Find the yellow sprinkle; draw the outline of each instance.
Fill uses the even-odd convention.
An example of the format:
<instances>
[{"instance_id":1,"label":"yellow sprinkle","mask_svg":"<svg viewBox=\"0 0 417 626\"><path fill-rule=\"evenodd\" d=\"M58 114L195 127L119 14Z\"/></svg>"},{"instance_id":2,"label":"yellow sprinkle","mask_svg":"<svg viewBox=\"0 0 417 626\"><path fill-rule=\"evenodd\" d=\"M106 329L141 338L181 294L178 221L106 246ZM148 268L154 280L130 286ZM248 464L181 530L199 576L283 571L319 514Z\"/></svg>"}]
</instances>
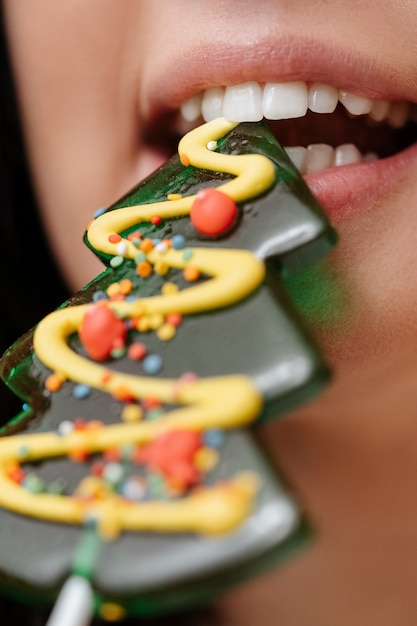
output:
<instances>
[{"instance_id":1,"label":"yellow sprinkle","mask_svg":"<svg viewBox=\"0 0 417 626\"><path fill-rule=\"evenodd\" d=\"M167 195L167 199L171 201L179 200L183 197L182 194L178 193L171 193Z\"/></svg>"},{"instance_id":2,"label":"yellow sprinkle","mask_svg":"<svg viewBox=\"0 0 417 626\"><path fill-rule=\"evenodd\" d=\"M164 321L164 316L160 313L156 313L149 316L149 320L150 326L152 330L155 330L159 328L163 325Z\"/></svg>"},{"instance_id":3,"label":"yellow sprinkle","mask_svg":"<svg viewBox=\"0 0 417 626\"><path fill-rule=\"evenodd\" d=\"M168 295L173 294L178 292L179 290L178 286L174 283L168 282L162 286L162 294L164 295Z\"/></svg>"},{"instance_id":4,"label":"yellow sprinkle","mask_svg":"<svg viewBox=\"0 0 417 626\"><path fill-rule=\"evenodd\" d=\"M129 423L134 422L140 421L143 416L143 411L138 405L134 404L129 404L123 408L121 415L122 420Z\"/></svg>"},{"instance_id":5,"label":"yellow sprinkle","mask_svg":"<svg viewBox=\"0 0 417 626\"><path fill-rule=\"evenodd\" d=\"M120 290L119 282L118 284L117 282L109 285L106 291L106 292L109 297L119 294Z\"/></svg>"},{"instance_id":6,"label":"yellow sprinkle","mask_svg":"<svg viewBox=\"0 0 417 626\"><path fill-rule=\"evenodd\" d=\"M147 332L152 329L152 327L150 321L150 316L142 316L139 320L137 325L136 328L139 332Z\"/></svg>"},{"instance_id":7,"label":"yellow sprinkle","mask_svg":"<svg viewBox=\"0 0 417 626\"><path fill-rule=\"evenodd\" d=\"M112 491L105 482L101 479L97 477L91 476L87 476L80 482L76 490L75 495L81 498L89 498L104 499L108 497L112 492Z\"/></svg>"},{"instance_id":8,"label":"yellow sprinkle","mask_svg":"<svg viewBox=\"0 0 417 626\"><path fill-rule=\"evenodd\" d=\"M168 272L169 268L169 267L165 262L161 261L157 261L154 266L154 270L157 274L161 275L165 275Z\"/></svg>"},{"instance_id":9,"label":"yellow sprinkle","mask_svg":"<svg viewBox=\"0 0 417 626\"><path fill-rule=\"evenodd\" d=\"M167 323L161 326L157 331L157 335L160 340L164 341L168 341L172 339L175 335L176 333L176 329L174 325Z\"/></svg>"},{"instance_id":10,"label":"yellow sprinkle","mask_svg":"<svg viewBox=\"0 0 417 626\"><path fill-rule=\"evenodd\" d=\"M109 603L103 603L100 608L100 616L105 620L110 622L114 622L121 621L126 616L126 612L124 608L116 603L112 603L108 602Z\"/></svg>"},{"instance_id":11,"label":"yellow sprinkle","mask_svg":"<svg viewBox=\"0 0 417 626\"><path fill-rule=\"evenodd\" d=\"M208 472L212 470L217 465L219 460L219 456L217 450L208 447L204 447L197 451L194 457L194 462L196 469L202 472Z\"/></svg>"}]
</instances>

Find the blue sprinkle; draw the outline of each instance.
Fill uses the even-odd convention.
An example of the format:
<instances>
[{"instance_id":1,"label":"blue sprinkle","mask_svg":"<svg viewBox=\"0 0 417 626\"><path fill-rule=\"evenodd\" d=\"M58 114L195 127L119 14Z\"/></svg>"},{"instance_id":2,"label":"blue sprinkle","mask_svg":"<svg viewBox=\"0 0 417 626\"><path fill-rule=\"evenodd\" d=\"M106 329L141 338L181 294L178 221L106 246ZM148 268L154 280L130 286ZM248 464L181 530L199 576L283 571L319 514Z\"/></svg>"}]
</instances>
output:
<instances>
[{"instance_id":1,"label":"blue sprinkle","mask_svg":"<svg viewBox=\"0 0 417 626\"><path fill-rule=\"evenodd\" d=\"M28 409L30 408L28 403L23 403L22 408L23 412L24 411L30 410Z\"/></svg>"},{"instance_id":2,"label":"blue sprinkle","mask_svg":"<svg viewBox=\"0 0 417 626\"><path fill-rule=\"evenodd\" d=\"M162 359L159 355L155 354L147 355L143 361L143 367L145 372L149 374L155 374L159 372L162 368L163 363Z\"/></svg>"},{"instance_id":3,"label":"blue sprinkle","mask_svg":"<svg viewBox=\"0 0 417 626\"><path fill-rule=\"evenodd\" d=\"M225 434L223 430L215 428L209 429L204 432L203 437L204 445L215 448L219 448L223 445L225 438Z\"/></svg>"},{"instance_id":4,"label":"blue sprinkle","mask_svg":"<svg viewBox=\"0 0 417 626\"><path fill-rule=\"evenodd\" d=\"M94 303L102 300L106 300L108 299L107 295L104 291L100 290L98 290L98 291L94 293L92 298Z\"/></svg>"},{"instance_id":5,"label":"blue sprinkle","mask_svg":"<svg viewBox=\"0 0 417 626\"><path fill-rule=\"evenodd\" d=\"M106 209L104 207L100 207L102 208L97 209L93 215L93 218L96 219L102 215L106 212Z\"/></svg>"},{"instance_id":6,"label":"blue sprinkle","mask_svg":"<svg viewBox=\"0 0 417 626\"><path fill-rule=\"evenodd\" d=\"M91 388L87 385L83 384L79 384L74 387L73 392L74 397L78 399L83 399L87 398L90 394L91 392Z\"/></svg>"},{"instance_id":7,"label":"blue sprinkle","mask_svg":"<svg viewBox=\"0 0 417 626\"><path fill-rule=\"evenodd\" d=\"M152 242L154 246L157 246L161 241L161 239L155 238L157 239L152 239Z\"/></svg>"},{"instance_id":8,"label":"blue sprinkle","mask_svg":"<svg viewBox=\"0 0 417 626\"><path fill-rule=\"evenodd\" d=\"M175 235L172 239L172 247L177 250L183 249L185 245L186 241L184 236L182 235Z\"/></svg>"}]
</instances>

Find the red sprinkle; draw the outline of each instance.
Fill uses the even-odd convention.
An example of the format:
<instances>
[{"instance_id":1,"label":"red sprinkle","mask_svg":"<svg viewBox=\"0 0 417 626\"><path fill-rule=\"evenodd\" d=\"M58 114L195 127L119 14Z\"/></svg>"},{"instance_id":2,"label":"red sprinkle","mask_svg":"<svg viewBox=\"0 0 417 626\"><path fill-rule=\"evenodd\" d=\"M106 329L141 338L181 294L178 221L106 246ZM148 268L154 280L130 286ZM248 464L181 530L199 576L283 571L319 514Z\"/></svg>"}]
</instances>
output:
<instances>
[{"instance_id":1,"label":"red sprinkle","mask_svg":"<svg viewBox=\"0 0 417 626\"><path fill-rule=\"evenodd\" d=\"M144 344L139 342L135 342L130 345L127 351L127 354L130 359L135 360L140 360L144 358L147 353L147 349L145 345Z\"/></svg>"},{"instance_id":2,"label":"red sprinkle","mask_svg":"<svg viewBox=\"0 0 417 626\"><path fill-rule=\"evenodd\" d=\"M161 216L157 215L156 215L151 218L151 223L154 225L158 225L160 224L162 220Z\"/></svg>"},{"instance_id":3,"label":"red sprinkle","mask_svg":"<svg viewBox=\"0 0 417 626\"><path fill-rule=\"evenodd\" d=\"M182 314L172 312L174 313L170 313L166 316L165 321L167 324L171 324L173 326L177 328L181 325L183 319Z\"/></svg>"}]
</instances>

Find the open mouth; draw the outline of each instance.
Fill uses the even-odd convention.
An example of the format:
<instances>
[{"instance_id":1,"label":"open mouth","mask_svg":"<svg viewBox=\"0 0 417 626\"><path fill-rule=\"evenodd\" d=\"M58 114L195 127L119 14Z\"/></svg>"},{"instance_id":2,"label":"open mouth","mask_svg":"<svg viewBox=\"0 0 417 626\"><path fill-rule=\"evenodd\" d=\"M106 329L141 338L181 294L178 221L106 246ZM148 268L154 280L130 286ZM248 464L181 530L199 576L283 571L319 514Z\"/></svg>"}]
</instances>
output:
<instances>
[{"instance_id":1,"label":"open mouth","mask_svg":"<svg viewBox=\"0 0 417 626\"><path fill-rule=\"evenodd\" d=\"M145 141L165 157L172 155L176 149L178 140L185 132L202 123L221 116L234 121L258 121L265 118L273 133L302 174L310 174L340 166L383 159L398 154L417 140L417 106L408 102L370 99L325 84L297 82L259 84L253 81L226 87L212 87L184 102L180 109L164 116L148 127Z\"/></svg>"}]
</instances>

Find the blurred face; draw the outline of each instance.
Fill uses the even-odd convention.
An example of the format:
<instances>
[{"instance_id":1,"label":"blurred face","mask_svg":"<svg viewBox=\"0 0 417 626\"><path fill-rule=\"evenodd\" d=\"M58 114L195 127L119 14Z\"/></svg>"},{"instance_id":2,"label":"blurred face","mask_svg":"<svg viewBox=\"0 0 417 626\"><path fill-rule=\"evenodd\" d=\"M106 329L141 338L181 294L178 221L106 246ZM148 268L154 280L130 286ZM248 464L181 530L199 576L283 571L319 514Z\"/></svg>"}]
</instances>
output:
<instances>
[{"instance_id":1,"label":"blurred face","mask_svg":"<svg viewBox=\"0 0 417 626\"><path fill-rule=\"evenodd\" d=\"M326 283L312 301L305 318L336 373L327 393L286 420L266 427L261 434L319 530L314 546L285 568L269 574L229 595L218 606L227 623L246 625L252 623L321 626L414 624L417 565L417 500L414 496L417 467L417 271L417 235L415 211L417 204L417 159L412 103L417 103L417 5L414 1L380 0L377 5L366 0L292 0L223 1L165 0L68 0L64 3L51 0L4 0L7 27L32 170L44 220L58 261L73 288L79 288L102 269L81 241L86 223L97 208L108 205L173 152L177 139L194 120L208 119L226 106L245 111L259 106L283 146L300 148L293 154L311 188L319 198L340 236L340 244L325 262ZM276 90L283 105L278 111L265 94Z\"/></svg>"}]
</instances>

